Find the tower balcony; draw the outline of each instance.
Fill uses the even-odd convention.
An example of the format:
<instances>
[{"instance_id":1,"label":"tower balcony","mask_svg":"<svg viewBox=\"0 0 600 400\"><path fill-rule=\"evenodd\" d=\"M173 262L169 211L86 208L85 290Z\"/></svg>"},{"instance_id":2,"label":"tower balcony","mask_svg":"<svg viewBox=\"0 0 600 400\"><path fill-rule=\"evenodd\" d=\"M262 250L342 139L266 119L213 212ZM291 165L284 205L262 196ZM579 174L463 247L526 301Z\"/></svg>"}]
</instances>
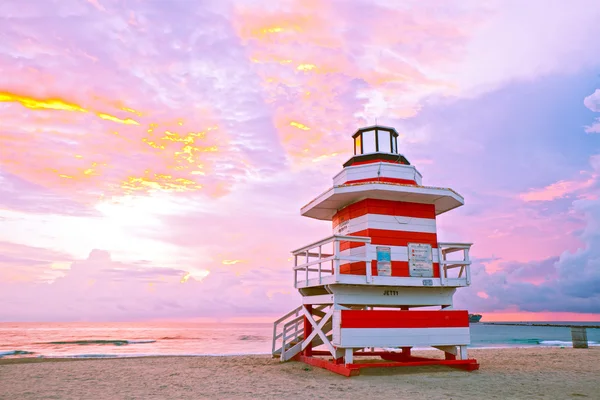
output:
<instances>
[{"instance_id":1,"label":"tower balcony","mask_svg":"<svg viewBox=\"0 0 600 400\"><path fill-rule=\"evenodd\" d=\"M423 268L413 268L395 271L393 265L391 274L389 266L383 267L384 262L377 261L380 246L372 244L370 237L333 235L293 251L294 261L294 287L298 289L317 287L334 284L409 287L465 287L470 285L471 279L469 252L472 243L461 243L439 242L432 252L432 261ZM405 255L392 252L390 261L410 264L408 250Z\"/></svg>"}]
</instances>

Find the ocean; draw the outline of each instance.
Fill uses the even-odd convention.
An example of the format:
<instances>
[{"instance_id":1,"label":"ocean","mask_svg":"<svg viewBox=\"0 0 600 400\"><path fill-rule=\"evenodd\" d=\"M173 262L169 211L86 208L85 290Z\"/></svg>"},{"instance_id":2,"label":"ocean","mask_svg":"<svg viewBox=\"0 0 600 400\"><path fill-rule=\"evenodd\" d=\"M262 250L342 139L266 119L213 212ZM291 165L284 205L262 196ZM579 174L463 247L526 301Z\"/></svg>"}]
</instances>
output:
<instances>
[{"instance_id":1,"label":"ocean","mask_svg":"<svg viewBox=\"0 0 600 400\"><path fill-rule=\"evenodd\" d=\"M253 323L175 323L139 323L0 323L0 358L40 357L53 358L96 358L158 356L217 356L263 354L270 354L271 348L272 324ZM471 348L542 347L550 346L559 347L571 347L570 329L565 327L554 327L519 325L501 325L481 323L473 323L471 327ZM587 329L590 346L598 346L600 342L600 329ZM599 325L594 323L547 322L550 324Z\"/></svg>"}]
</instances>

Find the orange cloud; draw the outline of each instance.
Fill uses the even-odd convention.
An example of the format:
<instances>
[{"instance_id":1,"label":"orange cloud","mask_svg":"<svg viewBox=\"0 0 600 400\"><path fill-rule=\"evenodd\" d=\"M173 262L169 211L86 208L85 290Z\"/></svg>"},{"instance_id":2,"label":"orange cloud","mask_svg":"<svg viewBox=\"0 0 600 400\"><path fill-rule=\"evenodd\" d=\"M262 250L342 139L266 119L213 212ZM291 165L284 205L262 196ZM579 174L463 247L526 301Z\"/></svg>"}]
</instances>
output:
<instances>
[{"instance_id":1,"label":"orange cloud","mask_svg":"<svg viewBox=\"0 0 600 400\"><path fill-rule=\"evenodd\" d=\"M198 111L183 132L184 121L180 118L171 118L166 121L144 122L152 117L150 113L143 113L118 101L100 100L105 104L110 104L123 112L145 117L141 120L117 116L105 111L101 111L59 98L45 98L21 95L9 92L0 92L0 102L17 104L36 113L25 121L19 113L12 113L3 118L5 130L0 136L0 157L6 170L38 184L86 198L89 189L93 191L93 200L100 194L113 195L159 191L179 192L199 190L212 185L209 193L222 195L223 191L219 181L211 181L210 173L213 164L203 155L220 152L220 147L215 143L218 134L220 144L227 145L226 137L213 122L193 132L191 127L199 127L199 121L210 121L209 112ZM95 121L105 121L122 125L118 131L111 130L110 126ZM136 155L137 161L133 162L132 155ZM64 118L74 114L76 118Z\"/></svg>"},{"instance_id":2,"label":"orange cloud","mask_svg":"<svg viewBox=\"0 0 600 400\"><path fill-rule=\"evenodd\" d=\"M31 97L23 96L12 93L4 92L0 92L0 102L16 102L27 108L35 110L49 110L66 111L87 113L92 111L84 108L79 105L55 98L45 99L38 99ZM100 112L94 112L99 118L123 124L140 125L137 121L128 118L126 119L121 119L112 115Z\"/></svg>"},{"instance_id":3,"label":"orange cloud","mask_svg":"<svg viewBox=\"0 0 600 400\"><path fill-rule=\"evenodd\" d=\"M335 6L323 1L289 1L284 8L273 7L262 9L237 7L233 24L248 52L253 68L262 81L265 99L274 111L272 119L287 154L294 166L310 166L312 160L349 150L352 144L346 138L357 126L374 123L376 117L403 118L414 116L419 112L421 99L432 93L449 92L455 89L454 85L433 72L438 64L446 65L457 58L454 48L462 48L466 42L468 22L463 25L423 10L389 9L382 6L371 7L372 19L356 21L338 16L345 13L356 15L361 13L360 7ZM288 121L299 121L311 130L301 134L289 126L306 130Z\"/></svg>"}]
</instances>

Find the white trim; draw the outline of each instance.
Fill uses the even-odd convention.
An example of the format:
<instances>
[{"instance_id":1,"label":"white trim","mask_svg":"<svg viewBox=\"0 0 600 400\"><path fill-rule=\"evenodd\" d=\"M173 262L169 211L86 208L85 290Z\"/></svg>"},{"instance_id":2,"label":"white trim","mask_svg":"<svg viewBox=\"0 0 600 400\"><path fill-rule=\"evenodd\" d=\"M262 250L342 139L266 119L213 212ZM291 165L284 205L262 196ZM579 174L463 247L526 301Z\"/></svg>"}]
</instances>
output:
<instances>
[{"instance_id":1,"label":"white trim","mask_svg":"<svg viewBox=\"0 0 600 400\"><path fill-rule=\"evenodd\" d=\"M452 298L457 288L439 287L405 287L399 286L337 285L330 285L329 288L334 294L334 300L337 304L352 305L402 306L404 305L417 306L451 306L453 302ZM385 291L397 291L397 295L386 295Z\"/></svg>"},{"instance_id":2,"label":"white trim","mask_svg":"<svg viewBox=\"0 0 600 400\"><path fill-rule=\"evenodd\" d=\"M375 162L372 163L346 167L333 178L333 185L336 186L350 181L366 179L373 178L371 179L384 178L392 178L397 179L414 180L418 186L422 184L422 176L416 168L412 165L396 164L385 162Z\"/></svg>"},{"instance_id":3,"label":"white trim","mask_svg":"<svg viewBox=\"0 0 600 400\"><path fill-rule=\"evenodd\" d=\"M305 305L316 305L329 304L333 304L334 300L332 295L327 294L327 295L302 296L302 304Z\"/></svg>"},{"instance_id":4,"label":"white trim","mask_svg":"<svg viewBox=\"0 0 600 400\"><path fill-rule=\"evenodd\" d=\"M339 224L333 229L335 234L341 230L343 230L342 234L346 235L368 229L375 229L406 232L429 233L436 233L436 219L387 215L370 213L345 221Z\"/></svg>"},{"instance_id":5,"label":"white trim","mask_svg":"<svg viewBox=\"0 0 600 400\"><path fill-rule=\"evenodd\" d=\"M347 347L390 347L413 346L435 346L466 345L470 344L470 332L468 327L460 327L456 328L341 328L340 333L339 342L333 341L334 346Z\"/></svg>"},{"instance_id":6,"label":"white trim","mask_svg":"<svg viewBox=\"0 0 600 400\"><path fill-rule=\"evenodd\" d=\"M339 309L335 309L332 318L332 343L339 343L341 334L341 311L343 311Z\"/></svg>"},{"instance_id":7,"label":"white trim","mask_svg":"<svg viewBox=\"0 0 600 400\"><path fill-rule=\"evenodd\" d=\"M372 281L368 283L365 275L338 274L337 280L335 276L324 276L319 283L319 278L311 279L307 282L302 280L298 280L297 288L301 288L337 284L364 285L369 284L383 286L397 286L420 287L441 287L440 278L414 277L399 277L373 276ZM448 278L442 287L464 287L468 286L466 278ZM423 284L425 280L429 285Z\"/></svg>"}]
</instances>

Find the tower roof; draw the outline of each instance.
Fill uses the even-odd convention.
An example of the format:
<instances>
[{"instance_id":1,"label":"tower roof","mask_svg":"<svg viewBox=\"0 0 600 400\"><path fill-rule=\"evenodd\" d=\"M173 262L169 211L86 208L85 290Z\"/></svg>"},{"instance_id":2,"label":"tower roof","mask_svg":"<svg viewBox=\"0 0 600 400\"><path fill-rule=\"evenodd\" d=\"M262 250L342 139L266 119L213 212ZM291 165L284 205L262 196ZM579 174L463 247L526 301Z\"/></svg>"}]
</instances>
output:
<instances>
[{"instance_id":1,"label":"tower roof","mask_svg":"<svg viewBox=\"0 0 600 400\"><path fill-rule=\"evenodd\" d=\"M358 201L369 198L374 199L400 201L434 205L436 215L449 211L464 204L464 198L449 188L443 188L379 182L366 182L353 184L334 186L301 208L301 215L322 220L331 220L338 210Z\"/></svg>"}]
</instances>

